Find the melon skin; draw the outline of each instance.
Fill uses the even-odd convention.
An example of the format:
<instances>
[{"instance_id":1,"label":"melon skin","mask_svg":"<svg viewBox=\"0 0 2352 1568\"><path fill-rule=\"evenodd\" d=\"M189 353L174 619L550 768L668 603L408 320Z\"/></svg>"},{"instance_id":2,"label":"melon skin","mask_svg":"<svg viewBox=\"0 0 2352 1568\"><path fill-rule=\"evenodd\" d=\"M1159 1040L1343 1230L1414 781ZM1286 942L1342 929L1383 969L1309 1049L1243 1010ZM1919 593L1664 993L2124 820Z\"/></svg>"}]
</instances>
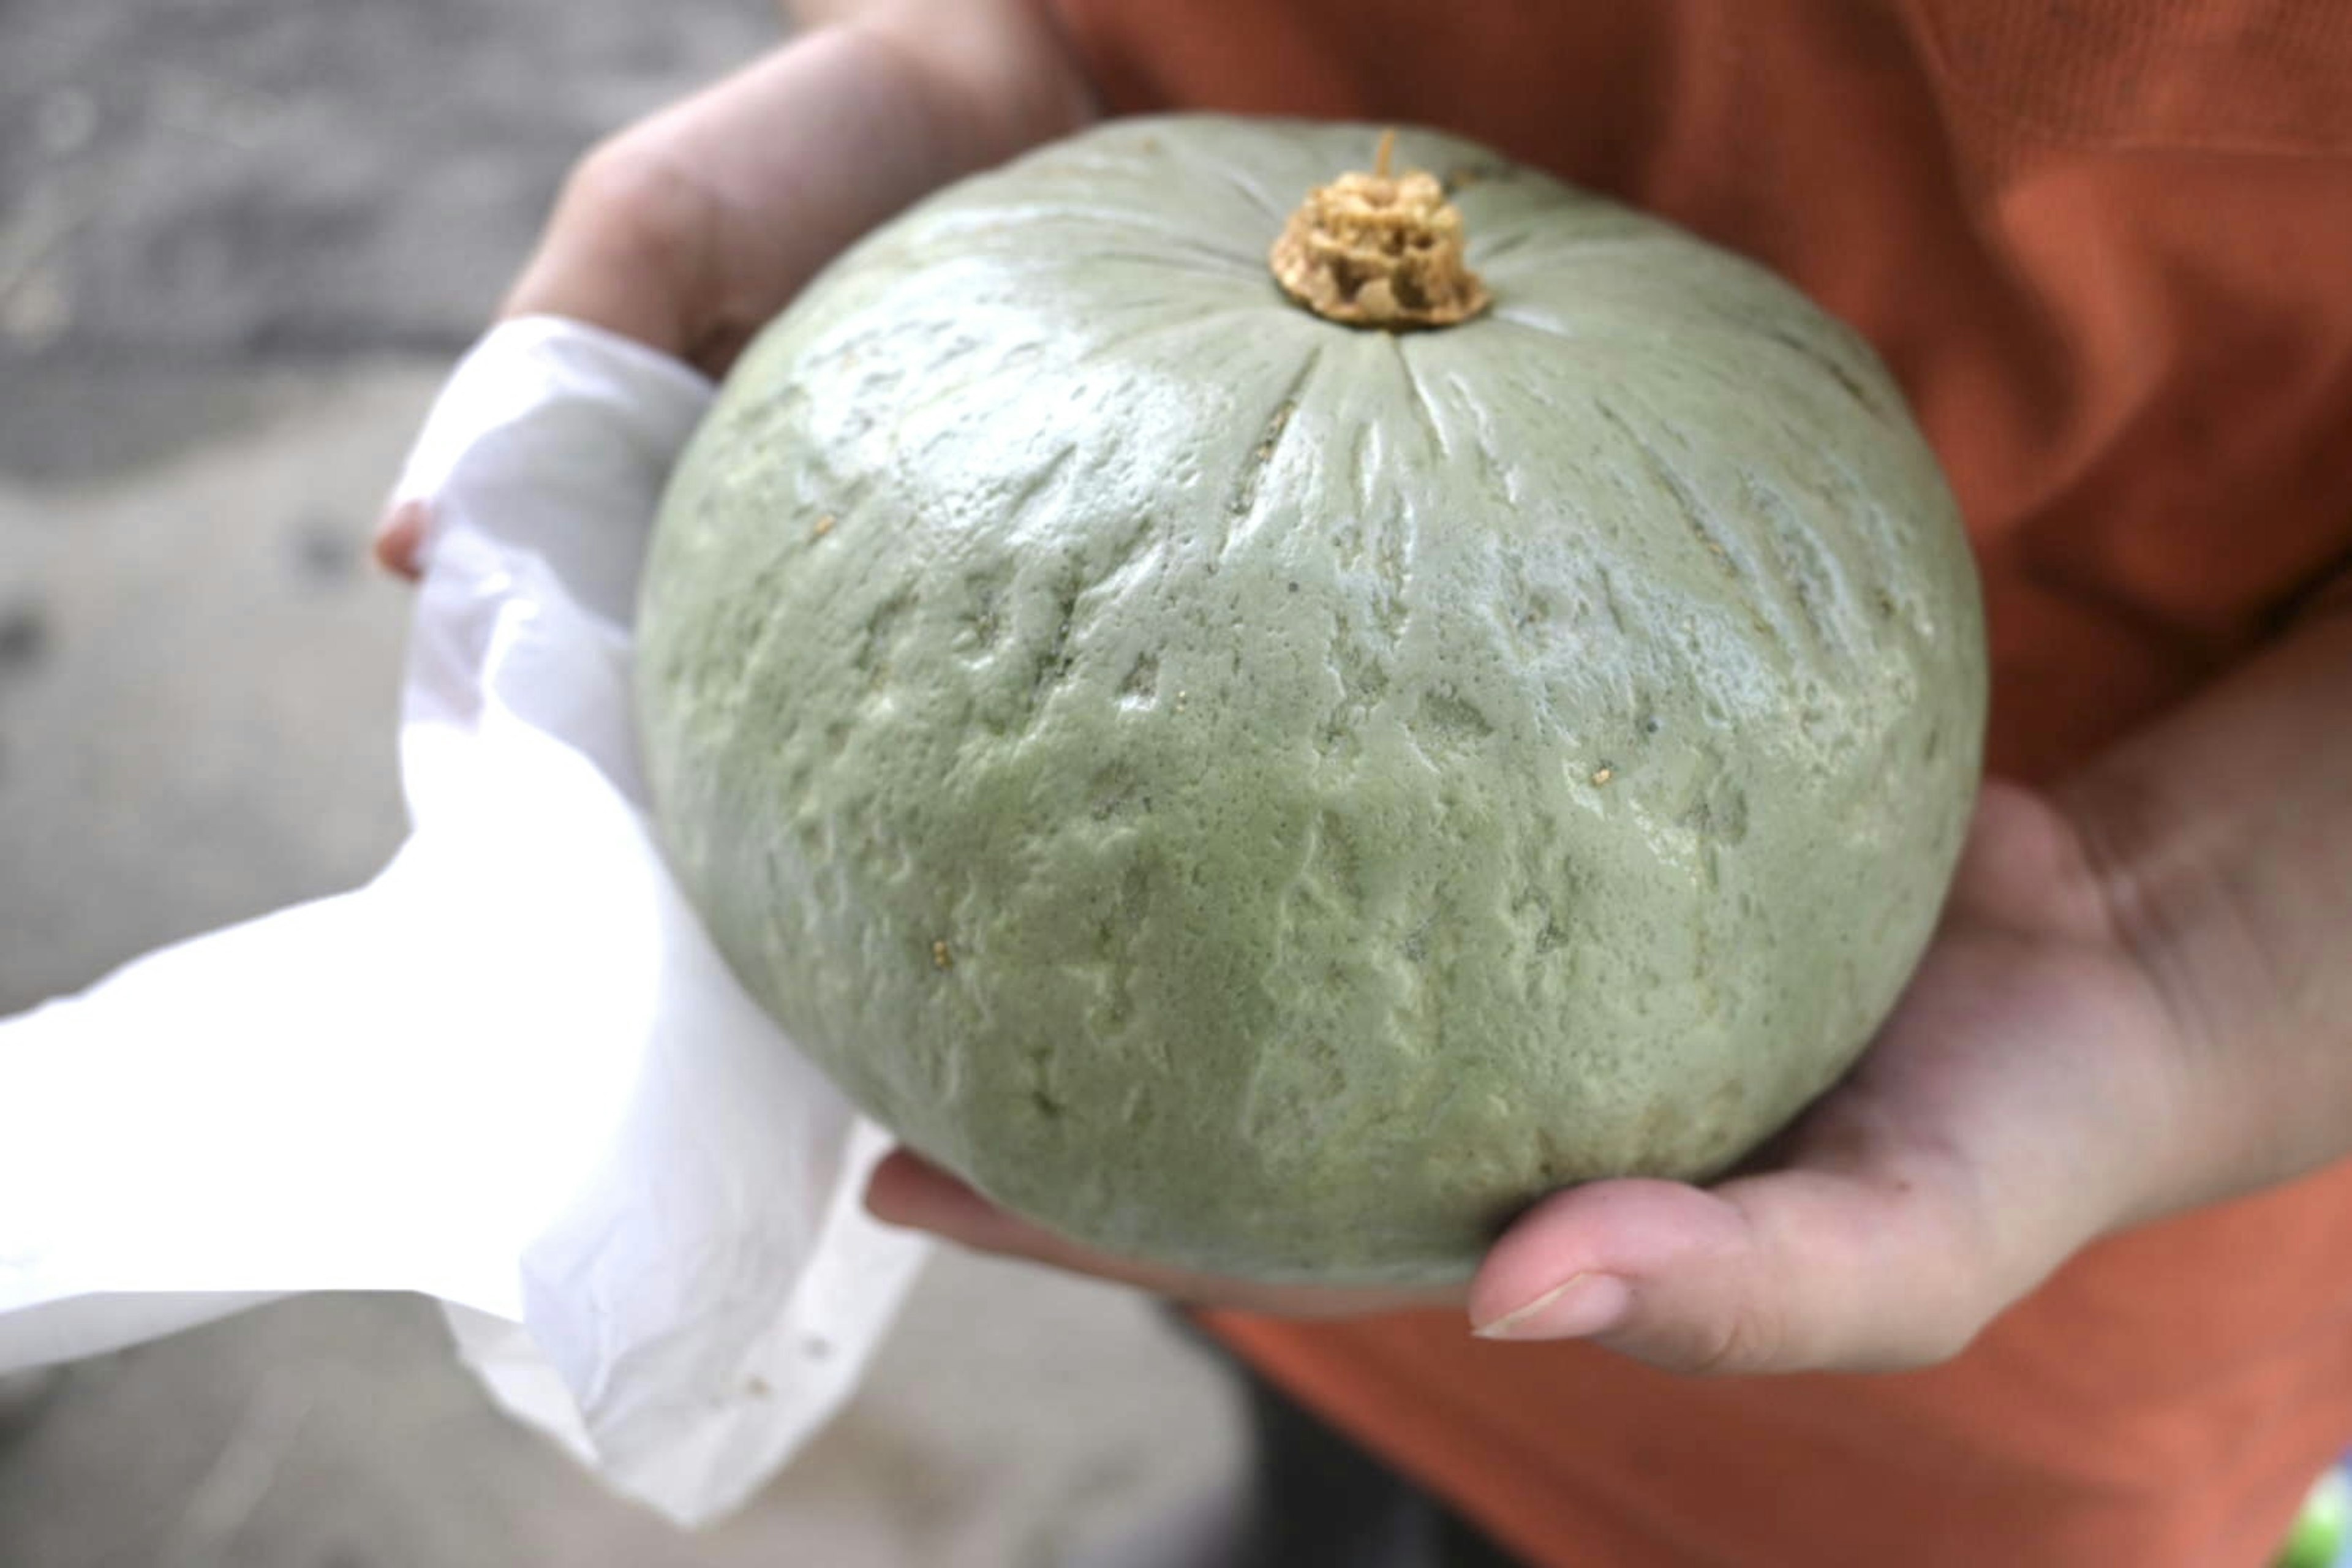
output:
<instances>
[{"instance_id":1,"label":"melon skin","mask_svg":"<svg viewBox=\"0 0 2352 1568\"><path fill-rule=\"evenodd\" d=\"M1890 378L1859 340L1758 267L1463 141L1405 132L1400 159L1449 175L1494 309L1463 326L1405 335L1334 326L1282 298L1265 249L1306 189L1366 160L1375 128L1180 116L1116 121L940 193L837 260L749 350L679 463L652 542L638 629L642 745L667 854L736 974L852 1099L909 1144L1016 1213L1108 1251L1253 1280L1393 1284L1464 1279L1509 1215L1557 1185L1622 1173L1704 1179L1749 1152L1845 1070L1893 1005L1937 917L1979 779L1987 675L1978 585L1953 500Z\"/></svg>"}]
</instances>

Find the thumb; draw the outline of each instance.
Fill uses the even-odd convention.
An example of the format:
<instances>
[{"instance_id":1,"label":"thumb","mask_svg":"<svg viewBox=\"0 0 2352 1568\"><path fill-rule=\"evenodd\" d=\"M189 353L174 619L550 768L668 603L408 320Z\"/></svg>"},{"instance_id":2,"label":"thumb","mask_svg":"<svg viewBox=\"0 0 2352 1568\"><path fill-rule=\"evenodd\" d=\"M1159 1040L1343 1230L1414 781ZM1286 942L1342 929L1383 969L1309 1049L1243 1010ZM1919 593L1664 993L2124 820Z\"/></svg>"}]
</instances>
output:
<instances>
[{"instance_id":1,"label":"thumb","mask_svg":"<svg viewBox=\"0 0 2352 1568\"><path fill-rule=\"evenodd\" d=\"M1696 1373L1753 1373L1814 1370L1883 1371L1933 1363L1957 1354L2012 1295L1993 1268L1956 1173L1875 1173L1796 1169L1744 1178L1712 1190L1649 1180L1610 1181L1557 1194L1533 1208L1492 1250L1473 1286L1469 1310L1481 1336L1511 1341L1583 1337L1667 1370Z\"/></svg>"}]
</instances>

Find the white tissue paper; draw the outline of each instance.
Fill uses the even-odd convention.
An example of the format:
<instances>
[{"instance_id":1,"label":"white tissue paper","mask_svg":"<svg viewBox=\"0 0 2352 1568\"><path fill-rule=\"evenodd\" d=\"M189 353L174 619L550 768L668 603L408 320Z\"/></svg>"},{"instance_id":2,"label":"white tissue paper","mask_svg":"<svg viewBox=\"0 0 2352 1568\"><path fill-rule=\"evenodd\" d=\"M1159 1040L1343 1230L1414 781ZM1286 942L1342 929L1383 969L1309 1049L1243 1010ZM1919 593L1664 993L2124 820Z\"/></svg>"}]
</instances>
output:
<instances>
[{"instance_id":1,"label":"white tissue paper","mask_svg":"<svg viewBox=\"0 0 2352 1568\"><path fill-rule=\"evenodd\" d=\"M739 988L667 873L650 836L629 713L630 617L641 553L667 469L711 395L699 375L644 348L579 324L535 318L497 327L457 368L425 422L395 493L425 502L432 521L405 684L400 756L415 833L370 886L155 952L78 995L0 1022L0 1370L87 1355L305 1289L414 1289L443 1300L462 1353L504 1407L551 1434L617 1489L689 1525L745 1500L847 1396L926 1254L923 1242L869 1221L857 1203L866 1173L887 1145Z\"/></svg>"}]
</instances>

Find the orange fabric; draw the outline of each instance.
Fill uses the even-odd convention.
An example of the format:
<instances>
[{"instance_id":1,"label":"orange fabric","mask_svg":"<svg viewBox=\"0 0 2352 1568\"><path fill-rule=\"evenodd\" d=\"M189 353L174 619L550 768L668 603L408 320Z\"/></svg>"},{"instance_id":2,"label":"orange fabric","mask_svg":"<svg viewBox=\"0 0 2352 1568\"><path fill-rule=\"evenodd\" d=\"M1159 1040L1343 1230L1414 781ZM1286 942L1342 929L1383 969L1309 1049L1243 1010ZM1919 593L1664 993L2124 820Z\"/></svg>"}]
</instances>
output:
<instances>
[{"instance_id":1,"label":"orange fabric","mask_svg":"<svg viewBox=\"0 0 2352 1568\"><path fill-rule=\"evenodd\" d=\"M1763 259L1873 339L1905 384L1960 495L1985 577L1994 661L1993 766L2047 781L2245 655L2316 584L2352 565L2352 8L2334 0L1059 0L1065 21L1114 109L1206 108L1431 123L1468 134ZM1899 1376L1694 1382L1664 1377L1583 1347L1504 1347L1472 1342L1452 1314L1317 1327L1222 1317L1218 1331L1265 1371L1542 1564L2233 1565L2264 1562L2306 1484L2352 1435L2352 1166L2129 1236L2086 1252L1950 1366Z\"/></svg>"}]
</instances>

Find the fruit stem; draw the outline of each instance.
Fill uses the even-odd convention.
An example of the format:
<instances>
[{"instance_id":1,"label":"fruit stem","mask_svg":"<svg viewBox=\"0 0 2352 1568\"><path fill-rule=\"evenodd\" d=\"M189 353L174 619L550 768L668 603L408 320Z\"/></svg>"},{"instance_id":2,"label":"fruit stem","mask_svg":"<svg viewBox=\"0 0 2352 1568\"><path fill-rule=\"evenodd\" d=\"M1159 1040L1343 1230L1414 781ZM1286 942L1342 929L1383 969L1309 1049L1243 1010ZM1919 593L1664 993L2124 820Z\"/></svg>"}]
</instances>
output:
<instances>
[{"instance_id":1,"label":"fruit stem","mask_svg":"<svg viewBox=\"0 0 2352 1568\"><path fill-rule=\"evenodd\" d=\"M1309 191L1272 247L1268 264L1286 294L1323 319L1342 324L1402 331L1455 325L1476 315L1491 303L1490 293L1465 260L1462 218L1435 176L1417 169L1391 174L1395 132L1381 134L1370 174L1353 171Z\"/></svg>"}]
</instances>

